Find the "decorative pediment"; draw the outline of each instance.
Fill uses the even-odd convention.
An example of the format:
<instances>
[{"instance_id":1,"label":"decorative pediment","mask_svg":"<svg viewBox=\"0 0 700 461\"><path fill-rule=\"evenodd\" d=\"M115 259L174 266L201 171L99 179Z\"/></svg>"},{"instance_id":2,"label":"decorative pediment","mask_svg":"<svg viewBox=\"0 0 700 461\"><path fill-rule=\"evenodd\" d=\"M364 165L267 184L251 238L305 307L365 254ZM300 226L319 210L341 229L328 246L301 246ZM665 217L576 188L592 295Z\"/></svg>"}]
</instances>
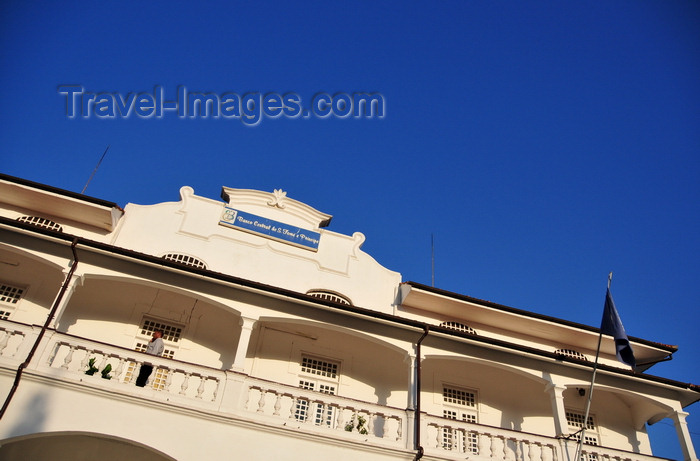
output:
<instances>
[{"instance_id":1,"label":"decorative pediment","mask_svg":"<svg viewBox=\"0 0 700 461\"><path fill-rule=\"evenodd\" d=\"M328 226L333 216L321 212L308 205L288 197L287 192L277 188L272 192L268 192L246 189L238 189L222 187L221 198L227 202L230 208L247 212L259 216L309 229L316 229Z\"/></svg>"}]
</instances>

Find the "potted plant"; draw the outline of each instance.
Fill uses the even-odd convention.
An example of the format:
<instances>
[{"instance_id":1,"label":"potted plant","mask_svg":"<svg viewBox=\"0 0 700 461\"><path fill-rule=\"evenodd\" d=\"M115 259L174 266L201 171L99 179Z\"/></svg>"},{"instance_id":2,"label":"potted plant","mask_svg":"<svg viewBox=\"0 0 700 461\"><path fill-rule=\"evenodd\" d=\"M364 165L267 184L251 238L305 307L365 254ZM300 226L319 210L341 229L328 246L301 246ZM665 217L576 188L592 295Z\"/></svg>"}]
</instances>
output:
<instances>
[{"instance_id":1,"label":"potted plant","mask_svg":"<svg viewBox=\"0 0 700 461\"><path fill-rule=\"evenodd\" d=\"M112 368L111 364L107 364L103 370L101 372L102 378L105 379L111 379L111 376L108 374L111 372Z\"/></svg>"},{"instance_id":2,"label":"potted plant","mask_svg":"<svg viewBox=\"0 0 700 461\"><path fill-rule=\"evenodd\" d=\"M85 370L85 374L90 375L94 375L94 373L98 371L98 368L95 366L96 360L94 357L90 359L88 363L88 368L86 372Z\"/></svg>"},{"instance_id":3,"label":"potted plant","mask_svg":"<svg viewBox=\"0 0 700 461\"><path fill-rule=\"evenodd\" d=\"M365 425L367 420L362 416L354 413L350 421L345 426L345 431L352 432L355 428L359 434L366 435L368 431Z\"/></svg>"}]
</instances>

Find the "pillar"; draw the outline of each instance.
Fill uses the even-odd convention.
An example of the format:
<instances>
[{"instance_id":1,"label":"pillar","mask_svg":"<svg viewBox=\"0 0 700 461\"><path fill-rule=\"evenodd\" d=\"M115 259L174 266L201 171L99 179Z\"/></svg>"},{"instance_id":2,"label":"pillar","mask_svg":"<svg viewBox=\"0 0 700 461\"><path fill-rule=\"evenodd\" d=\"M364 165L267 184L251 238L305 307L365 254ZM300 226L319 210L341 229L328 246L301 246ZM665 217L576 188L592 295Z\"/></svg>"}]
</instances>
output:
<instances>
[{"instance_id":1,"label":"pillar","mask_svg":"<svg viewBox=\"0 0 700 461\"><path fill-rule=\"evenodd\" d=\"M684 458L684 461L697 461L698 459L695 452L686 420L689 413L679 410L671 415L679 440Z\"/></svg>"},{"instance_id":2,"label":"pillar","mask_svg":"<svg viewBox=\"0 0 700 461\"><path fill-rule=\"evenodd\" d=\"M237 347L234 362L231 368L231 370L244 372L246 354L252 333L253 328L258 319L241 316L240 320L240 324L242 328Z\"/></svg>"}]
</instances>

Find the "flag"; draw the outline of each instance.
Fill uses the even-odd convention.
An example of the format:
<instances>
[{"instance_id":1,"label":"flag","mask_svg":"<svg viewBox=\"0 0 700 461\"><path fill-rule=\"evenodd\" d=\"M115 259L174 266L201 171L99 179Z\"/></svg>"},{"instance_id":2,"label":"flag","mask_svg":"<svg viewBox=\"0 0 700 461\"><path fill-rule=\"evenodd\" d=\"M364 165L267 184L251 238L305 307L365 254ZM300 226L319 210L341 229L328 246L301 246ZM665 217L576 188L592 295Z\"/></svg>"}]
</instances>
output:
<instances>
[{"instance_id":1,"label":"flag","mask_svg":"<svg viewBox=\"0 0 700 461\"><path fill-rule=\"evenodd\" d=\"M602 334L611 335L615 341L617 359L621 362L628 365L634 369L636 366L635 358L630 343L615 306L610 290L608 288L606 296L603 315L600 329Z\"/></svg>"}]
</instances>

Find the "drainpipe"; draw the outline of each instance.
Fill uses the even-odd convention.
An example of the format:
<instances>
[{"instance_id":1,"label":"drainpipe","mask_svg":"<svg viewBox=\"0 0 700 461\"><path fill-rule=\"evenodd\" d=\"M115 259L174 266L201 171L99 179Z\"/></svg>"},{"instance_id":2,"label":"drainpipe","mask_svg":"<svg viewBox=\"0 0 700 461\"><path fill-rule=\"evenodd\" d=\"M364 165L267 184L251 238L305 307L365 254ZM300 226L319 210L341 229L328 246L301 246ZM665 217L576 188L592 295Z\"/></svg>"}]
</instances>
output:
<instances>
[{"instance_id":1,"label":"drainpipe","mask_svg":"<svg viewBox=\"0 0 700 461\"><path fill-rule=\"evenodd\" d=\"M424 326L424 332L416 344L416 403L414 423L414 432L415 436L414 447L417 451L414 461L420 460L424 454L424 449L421 444L420 418L421 408L421 342L425 339L429 332L429 327L426 323Z\"/></svg>"},{"instance_id":2,"label":"drainpipe","mask_svg":"<svg viewBox=\"0 0 700 461\"><path fill-rule=\"evenodd\" d=\"M75 248L79 239L76 237L72 240L71 249L73 257L73 261L68 274L54 302L45 322L36 339L24 362L18 367L12 388L10 390L0 411L0 420L3 417L17 389L23 373L24 369L26 369L33 357L58 308L76 269L79 261Z\"/></svg>"}]
</instances>

